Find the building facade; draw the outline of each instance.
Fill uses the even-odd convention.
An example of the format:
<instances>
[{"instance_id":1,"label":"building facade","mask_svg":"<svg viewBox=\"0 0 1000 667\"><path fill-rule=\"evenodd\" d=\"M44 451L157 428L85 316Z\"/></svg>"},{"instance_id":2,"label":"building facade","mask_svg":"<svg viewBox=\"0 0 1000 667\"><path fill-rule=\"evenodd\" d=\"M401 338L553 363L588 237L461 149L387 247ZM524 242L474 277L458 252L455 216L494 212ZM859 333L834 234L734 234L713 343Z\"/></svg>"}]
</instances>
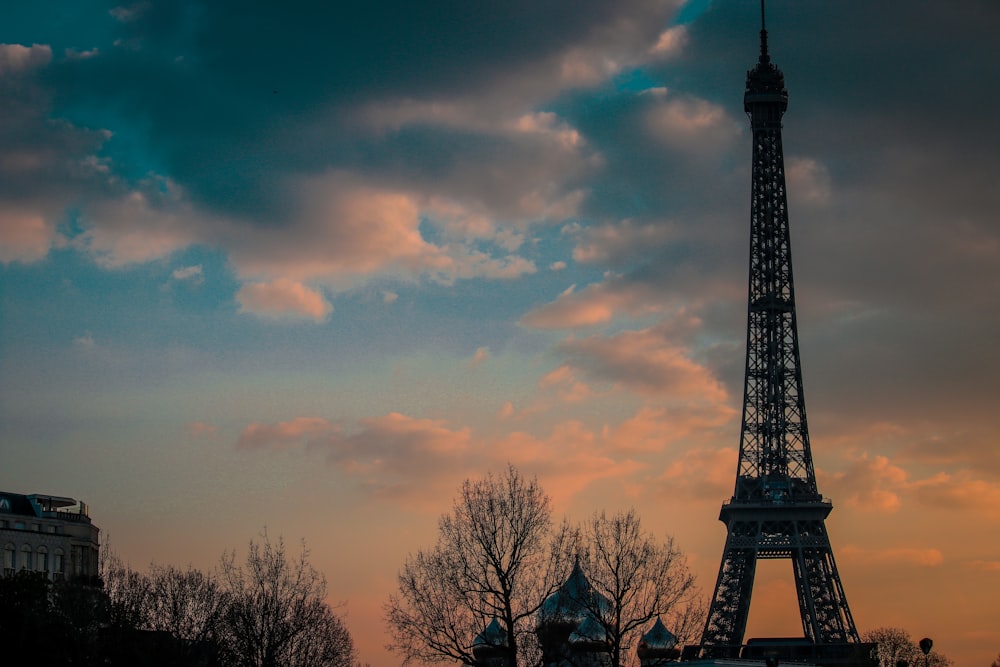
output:
<instances>
[{"instance_id":1,"label":"building facade","mask_svg":"<svg viewBox=\"0 0 1000 667\"><path fill-rule=\"evenodd\" d=\"M41 494L25 495L0 491L0 546L3 550L3 573L6 577L20 570L43 572L52 581L81 577L94 577L98 576L99 530L91 521L86 503L71 498Z\"/></svg>"}]
</instances>

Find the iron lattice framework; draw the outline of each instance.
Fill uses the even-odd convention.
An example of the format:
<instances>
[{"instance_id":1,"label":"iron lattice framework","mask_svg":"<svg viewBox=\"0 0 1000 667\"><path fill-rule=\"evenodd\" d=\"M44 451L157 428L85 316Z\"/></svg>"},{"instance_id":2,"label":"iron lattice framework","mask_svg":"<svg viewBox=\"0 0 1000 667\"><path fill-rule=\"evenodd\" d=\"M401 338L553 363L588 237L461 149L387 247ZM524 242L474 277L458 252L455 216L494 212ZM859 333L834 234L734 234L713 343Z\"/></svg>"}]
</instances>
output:
<instances>
[{"instance_id":1,"label":"iron lattice framework","mask_svg":"<svg viewBox=\"0 0 1000 667\"><path fill-rule=\"evenodd\" d=\"M744 101L753 136L750 260L746 364L740 451L734 495L719 514L729 530L700 650L705 656L732 657L744 640L757 559L791 559L804 635L814 645L857 644L859 637L845 597L824 522L833 506L818 493L808 434L798 342L780 120L788 105L783 73L769 60L766 30L762 28L760 60L748 74Z\"/></svg>"}]
</instances>

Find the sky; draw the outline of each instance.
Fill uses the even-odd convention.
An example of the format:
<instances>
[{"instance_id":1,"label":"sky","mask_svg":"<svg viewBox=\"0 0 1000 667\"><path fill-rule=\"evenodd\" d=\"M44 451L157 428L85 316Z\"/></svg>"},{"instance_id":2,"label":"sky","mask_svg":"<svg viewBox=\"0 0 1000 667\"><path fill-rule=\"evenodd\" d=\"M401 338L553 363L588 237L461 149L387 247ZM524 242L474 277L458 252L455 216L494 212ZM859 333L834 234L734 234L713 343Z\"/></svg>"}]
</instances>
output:
<instances>
[{"instance_id":1,"label":"sky","mask_svg":"<svg viewBox=\"0 0 1000 667\"><path fill-rule=\"evenodd\" d=\"M263 532L306 542L353 634L363 663L384 667L401 662L386 650L382 606L408 553L429 546L462 481L512 465L541 481L559 518L636 508L649 530L676 538L708 596L726 540L718 506L732 494L739 437L745 335L751 141L741 95L758 52L759 4L749 0L577 0L469 2L153 0L121 5L96 0L40 0L4 8L0 35L0 489L86 500L105 543L138 569L152 561L207 569ZM785 75L790 98L783 131L805 395L819 488L835 504L827 526L858 630L890 625L927 637L959 667L986 666L1000 651L1000 388L1000 133L997 126L1000 7L994 0L843 2L772 0L767 13L770 54ZM772 560L759 567L748 635L801 635L789 562Z\"/></svg>"}]
</instances>

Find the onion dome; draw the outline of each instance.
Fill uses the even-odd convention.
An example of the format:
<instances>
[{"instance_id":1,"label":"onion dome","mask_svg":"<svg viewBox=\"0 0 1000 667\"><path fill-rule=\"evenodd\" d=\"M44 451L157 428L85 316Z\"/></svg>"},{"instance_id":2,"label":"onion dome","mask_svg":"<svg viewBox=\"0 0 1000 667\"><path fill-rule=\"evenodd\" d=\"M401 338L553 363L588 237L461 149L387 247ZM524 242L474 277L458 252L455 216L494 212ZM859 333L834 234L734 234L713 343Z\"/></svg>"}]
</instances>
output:
<instances>
[{"instance_id":1,"label":"onion dome","mask_svg":"<svg viewBox=\"0 0 1000 667\"><path fill-rule=\"evenodd\" d=\"M505 648L508 646L507 633L501 626L497 618L494 617L491 622L475 639L472 645L474 651L478 648L496 648L501 647Z\"/></svg>"},{"instance_id":2,"label":"onion dome","mask_svg":"<svg viewBox=\"0 0 1000 667\"><path fill-rule=\"evenodd\" d=\"M593 617L589 617L584 620L568 638L569 644L582 644L603 643L607 641L607 633L605 627Z\"/></svg>"},{"instance_id":3,"label":"onion dome","mask_svg":"<svg viewBox=\"0 0 1000 667\"><path fill-rule=\"evenodd\" d=\"M658 617L655 623L649 631L642 635L639 645L640 648L657 649L673 649L677 644L679 639L663 626L662 620Z\"/></svg>"},{"instance_id":4,"label":"onion dome","mask_svg":"<svg viewBox=\"0 0 1000 667\"><path fill-rule=\"evenodd\" d=\"M610 608L610 602L606 597L594 590L589 581L584 574L577 559L570 575L564 584L544 601L539 614L543 623L569 623L575 626L581 624L596 611L603 616Z\"/></svg>"}]
</instances>

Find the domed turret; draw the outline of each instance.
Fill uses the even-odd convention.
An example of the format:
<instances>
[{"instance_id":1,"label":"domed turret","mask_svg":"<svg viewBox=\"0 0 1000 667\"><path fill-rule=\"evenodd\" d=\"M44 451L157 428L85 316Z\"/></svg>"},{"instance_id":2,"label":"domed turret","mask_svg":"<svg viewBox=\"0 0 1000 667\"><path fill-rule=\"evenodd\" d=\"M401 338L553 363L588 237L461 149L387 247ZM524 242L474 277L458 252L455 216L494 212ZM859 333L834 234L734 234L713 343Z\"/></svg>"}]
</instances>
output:
<instances>
[{"instance_id":1,"label":"domed turret","mask_svg":"<svg viewBox=\"0 0 1000 667\"><path fill-rule=\"evenodd\" d=\"M505 658L509 647L507 633L501 626L497 618L493 618L491 622L474 640L472 646L473 655L480 664L490 667L500 667L505 664Z\"/></svg>"},{"instance_id":2,"label":"domed turret","mask_svg":"<svg viewBox=\"0 0 1000 667\"><path fill-rule=\"evenodd\" d=\"M543 664L547 666L571 664L598 667L603 666L607 657L605 650L606 635L599 619L607 614L611 607L610 601L602 594L594 590L577 560L570 575L561 587L546 599L539 611L539 623L536 631L543 654Z\"/></svg>"},{"instance_id":3,"label":"domed turret","mask_svg":"<svg viewBox=\"0 0 1000 667\"><path fill-rule=\"evenodd\" d=\"M637 651L641 667L652 667L662 664L667 661L677 660L681 652L677 647L678 639L663 624L659 616L651 629L641 636Z\"/></svg>"},{"instance_id":4,"label":"domed turret","mask_svg":"<svg viewBox=\"0 0 1000 667\"><path fill-rule=\"evenodd\" d=\"M540 610L540 624L553 623L571 623L576 626L583 622L593 609L603 615L610 607L610 602L606 597L594 590L583 572L578 558L572 571L565 583L545 600Z\"/></svg>"}]
</instances>

